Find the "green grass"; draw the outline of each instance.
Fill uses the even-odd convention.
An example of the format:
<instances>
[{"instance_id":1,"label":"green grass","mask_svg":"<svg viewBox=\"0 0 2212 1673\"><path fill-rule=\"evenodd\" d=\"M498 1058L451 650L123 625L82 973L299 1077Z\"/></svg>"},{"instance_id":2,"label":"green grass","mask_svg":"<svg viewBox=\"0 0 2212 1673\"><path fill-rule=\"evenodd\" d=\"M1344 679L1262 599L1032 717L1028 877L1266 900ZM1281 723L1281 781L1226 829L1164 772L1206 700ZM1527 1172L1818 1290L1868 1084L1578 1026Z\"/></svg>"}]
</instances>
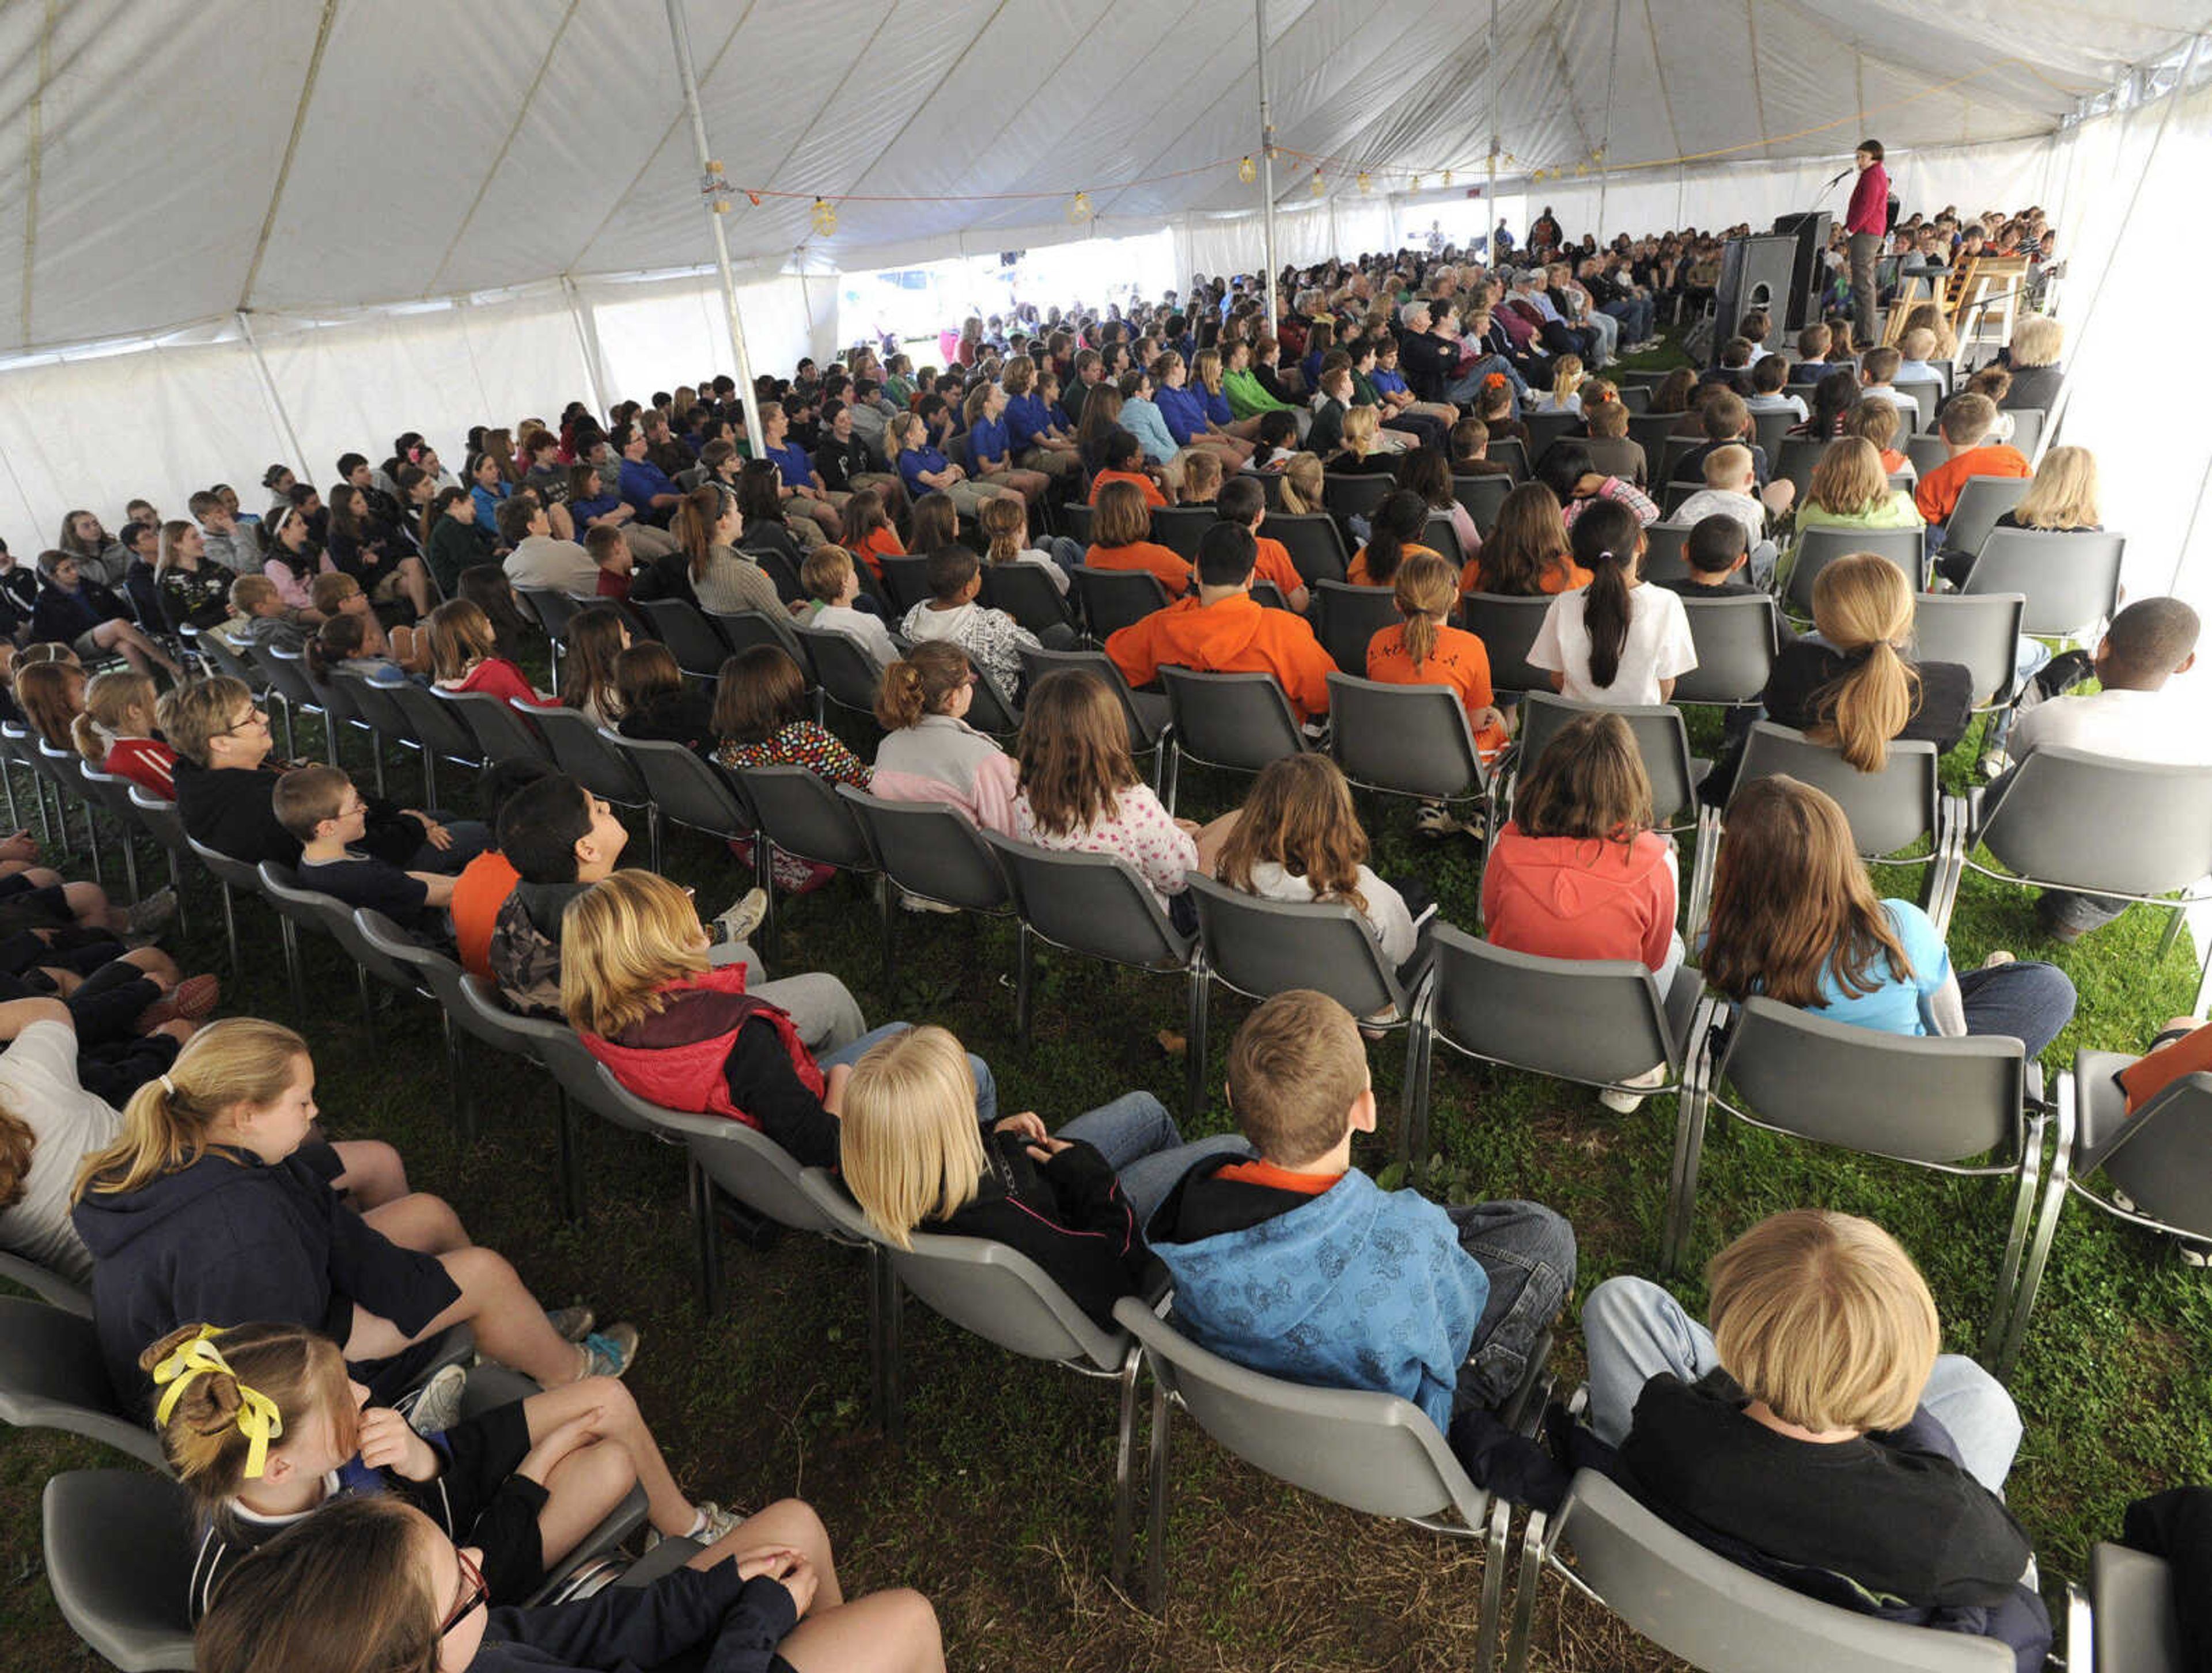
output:
<instances>
[{"instance_id":1,"label":"green grass","mask_svg":"<svg viewBox=\"0 0 2212 1673\"><path fill-rule=\"evenodd\" d=\"M309 994L325 1119L338 1136L381 1136L402 1148L416 1184L451 1199L477 1240L504 1251L550 1305L585 1298L645 1333L632 1385L684 1481L697 1493L752 1505L797 1493L823 1511L850 1590L914 1584L938 1604L954 1668L1098 1670L1446 1668L1471 1658L1480 1564L1467 1546L1346 1512L1262 1479L1181 1423L1176 1429L1165 1618L1149 1616L1106 1584L1114 1415L1109 1389L1008 1356L906 1306L907 1437L893 1445L869 1427L863 1267L849 1252L795 1235L763 1256L728 1245L729 1302L711 1319L697 1310L679 1154L604 1126L586 1131L589 1223L571 1227L557 1216L550 1090L535 1074L481 1050L468 1059L483 1137L465 1149L450 1129L437 1027L424 1006L382 996L372 1043L334 947L310 943ZM2027 1424L2008 1497L2037 1543L2046 1585L2077 1574L2130 1498L2212 1470L2212 1290L2162 1242L2077 1206L2067 1213L2014 1386ZM901 914L898 961L886 976L872 906L843 882L790 906L773 970L833 969L860 994L870 1018L941 1021L994 1065L1006 1109L1036 1108L1055 1124L1126 1088L1146 1086L1179 1111L1183 1071L1153 1040L1182 1015L1179 985L1066 957L1041 957L1036 1043L1024 1053L1012 1039L1013 932L1000 924ZM1610 1273L1654 1270L1675 1100L1616 1118L1577 1088L1472 1066L1441 1054L1431 1129L1449 1169L1482 1192L1542 1199L1571 1216L1582 1246L1582 1293ZM1973 1351L1982 1326L2006 1208L1996 1181L1947 1182L1716 1124L1701 1184L1692 1268L1761 1215L1812 1203L1870 1215L1893 1230L1929 1272L1953 1350ZM2000 946L2061 963L2082 991L2082 1011L2045 1060L2063 1073L2078 1046L2135 1050L2193 993L2188 941L2155 961L2160 917L2142 908L2071 949L2039 941L2029 894L1970 876L1950 932L1962 967ZM40 1573L36 1488L53 1469L118 1463L86 1442L0 1432L0 1661L11 1667L82 1665ZM1471 847L1413 836L1408 803L1364 802L1380 873L1424 876L1452 922L1475 922L1478 876ZM1591 1670L1661 1667L1663 1658L1551 1584L1538 1615L1540 1665ZM291 1019L271 918L256 901L240 906L246 973L227 985L225 1009ZM672 833L666 868L716 909L749 881L724 848L693 833ZM1395 1039L1372 1052L1385 1121L1360 1160L1377 1170L1390 1159L1403 1048ZM1227 1128L1219 1054L1248 1006L1217 994L1205 1131ZM213 892L195 883L186 966L216 968L222 955ZM1183 810L1202 816L1234 803L1240 779L1187 773ZM1580 1373L1580 1345L1567 1330L1557 1361L1564 1385ZM1960 783L1977 743L1972 735L1945 767ZM1679 1287L1693 1308L1705 1300L1694 1275Z\"/></svg>"}]
</instances>

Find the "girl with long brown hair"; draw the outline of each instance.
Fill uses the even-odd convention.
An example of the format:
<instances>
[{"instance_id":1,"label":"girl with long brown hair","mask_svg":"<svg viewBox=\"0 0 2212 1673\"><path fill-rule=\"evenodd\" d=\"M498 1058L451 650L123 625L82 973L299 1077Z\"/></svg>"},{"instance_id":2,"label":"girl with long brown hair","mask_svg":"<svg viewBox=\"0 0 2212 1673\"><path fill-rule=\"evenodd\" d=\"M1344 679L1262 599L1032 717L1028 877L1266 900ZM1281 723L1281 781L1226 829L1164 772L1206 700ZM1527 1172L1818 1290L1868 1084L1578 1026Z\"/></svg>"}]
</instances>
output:
<instances>
[{"instance_id":1,"label":"girl with long brown hair","mask_svg":"<svg viewBox=\"0 0 2212 1673\"><path fill-rule=\"evenodd\" d=\"M594 604L577 612L568 626L559 702L585 714L597 725L611 726L621 718L622 704L615 688L615 661L630 645L630 633L621 611L611 604Z\"/></svg>"},{"instance_id":2,"label":"girl with long brown hair","mask_svg":"<svg viewBox=\"0 0 2212 1673\"><path fill-rule=\"evenodd\" d=\"M1359 912L1393 969L1403 967L1415 955L1417 933L1414 918L1402 894L1369 869L1370 844L1353 805L1349 784L1334 761L1325 755L1307 753L1273 761L1259 773L1218 857L1214 873L1224 883L1263 898L1298 902L1340 902Z\"/></svg>"},{"instance_id":3,"label":"girl with long brown hair","mask_svg":"<svg viewBox=\"0 0 2212 1673\"><path fill-rule=\"evenodd\" d=\"M533 706L551 706L553 700L533 688L515 663L497 654L496 637L490 619L482 608L466 598L454 598L431 612L427 635L437 686L458 693L481 692Z\"/></svg>"},{"instance_id":4,"label":"girl with long brown hair","mask_svg":"<svg viewBox=\"0 0 2212 1673\"><path fill-rule=\"evenodd\" d=\"M1205 827L1170 815L1137 770L1130 752L1127 724L1118 700L1103 682L1088 673L1069 670L1049 674L1032 688L1016 747L1018 790L1014 809L1015 833L1020 840L1052 850L1111 853L1131 866L1172 913L1180 901L1188 918L1186 872L1211 870L1238 815L1232 810Z\"/></svg>"},{"instance_id":5,"label":"girl with long brown hair","mask_svg":"<svg viewBox=\"0 0 2212 1673\"><path fill-rule=\"evenodd\" d=\"M1589 585L1592 573L1572 559L1560 502L1549 488L1540 482L1525 482L1512 489L1503 502L1497 522L1477 555L1464 565L1460 583L1462 593L1481 592L1515 597L1556 595Z\"/></svg>"},{"instance_id":6,"label":"girl with long brown hair","mask_svg":"<svg viewBox=\"0 0 2212 1673\"><path fill-rule=\"evenodd\" d=\"M2072 1017L2076 994L2066 975L2051 965L1995 957L1981 969L1955 973L1942 939L1923 910L1911 901L1878 897L1854 846L1843 809L1826 793L1784 774L1745 785L1731 800L1718 858L1703 961L1705 983L1738 1001L1761 995L1844 1022L1905 1035L2001 1034L2021 1040L2030 1058L2040 1055Z\"/></svg>"}]
</instances>

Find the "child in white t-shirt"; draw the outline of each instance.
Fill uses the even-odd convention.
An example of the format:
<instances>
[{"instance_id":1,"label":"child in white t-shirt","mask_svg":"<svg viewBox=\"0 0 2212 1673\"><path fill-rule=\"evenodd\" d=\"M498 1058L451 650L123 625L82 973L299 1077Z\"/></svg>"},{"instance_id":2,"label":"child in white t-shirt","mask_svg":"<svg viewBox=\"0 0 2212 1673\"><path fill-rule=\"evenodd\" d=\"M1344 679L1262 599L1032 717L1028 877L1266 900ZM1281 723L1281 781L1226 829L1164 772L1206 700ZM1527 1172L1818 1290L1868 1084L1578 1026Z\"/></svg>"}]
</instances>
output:
<instances>
[{"instance_id":1,"label":"child in white t-shirt","mask_svg":"<svg viewBox=\"0 0 2212 1673\"><path fill-rule=\"evenodd\" d=\"M860 592L857 569L850 553L842 547L824 543L808 555L801 571L801 582L814 602L805 625L839 632L859 641L884 667L898 659L899 652L883 619L854 607Z\"/></svg>"},{"instance_id":2,"label":"child in white t-shirt","mask_svg":"<svg viewBox=\"0 0 2212 1673\"><path fill-rule=\"evenodd\" d=\"M1677 677L1698 665L1682 599L1666 589L1643 585L1639 568L1647 542L1635 514L1619 500L1589 500L1570 535L1574 558L1595 577L1587 586L1555 597L1527 658L1530 664L1553 672L1554 688L1571 701L1617 706L1656 705L1668 702Z\"/></svg>"},{"instance_id":3,"label":"child in white t-shirt","mask_svg":"<svg viewBox=\"0 0 2212 1673\"><path fill-rule=\"evenodd\" d=\"M1767 507L1759 493L1754 463L1750 449L1738 443L1714 448L1703 463L1705 488L1689 496L1674 512L1670 521L1692 526L1707 516L1725 514L1744 528L1753 582L1764 585L1772 575L1778 555L1776 545L1766 535Z\"/></svg>"}]
</instances>

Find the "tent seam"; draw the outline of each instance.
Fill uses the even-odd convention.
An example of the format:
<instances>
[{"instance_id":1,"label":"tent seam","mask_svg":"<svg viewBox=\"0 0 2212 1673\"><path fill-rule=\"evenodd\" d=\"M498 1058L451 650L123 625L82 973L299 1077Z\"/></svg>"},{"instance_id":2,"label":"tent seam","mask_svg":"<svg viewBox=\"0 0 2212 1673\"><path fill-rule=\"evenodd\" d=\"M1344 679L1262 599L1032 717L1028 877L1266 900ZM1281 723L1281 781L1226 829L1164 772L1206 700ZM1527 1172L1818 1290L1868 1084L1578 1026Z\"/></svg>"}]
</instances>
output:
<instances>
[{"instance_id":1,"label":"tent seam","mask_svg":"<svg viewBox=\"0 0 2212 1673\"><path fill-rule=\"evenodd\" d=\"M422 293L426 297L433 292L461 243L513 147L568 27L575 15L581 0L571 0L553 34L536 72L525 92L519 111L478 186L471 202Z\"/></svg>"},{"instance_id":2,"label":"tent seam","mask_svg":"<svg viewBox=\"0 0 2212 1673\"><path fill-rule=\"evenodd\" d=\"M28 110L26 215L20 315L20 336L29 339L33 305L37 222L43 158L43 98L52 71L52 38L59 11L59 0L47 0L40 39L38 82Z\"/></svg>"},{"instance_id":3,"label":"tent seam","mask_svg":"<svg viewBox=\"0 0 2212 1673\"><path fill-rule=\"evenodd\" d=\"M283 155L237 305L239 311L249 310L259 270L270 240L319 79L320 68L335 22L340 0L325 0L317 33Z\"/></svg>"}]
</instances>

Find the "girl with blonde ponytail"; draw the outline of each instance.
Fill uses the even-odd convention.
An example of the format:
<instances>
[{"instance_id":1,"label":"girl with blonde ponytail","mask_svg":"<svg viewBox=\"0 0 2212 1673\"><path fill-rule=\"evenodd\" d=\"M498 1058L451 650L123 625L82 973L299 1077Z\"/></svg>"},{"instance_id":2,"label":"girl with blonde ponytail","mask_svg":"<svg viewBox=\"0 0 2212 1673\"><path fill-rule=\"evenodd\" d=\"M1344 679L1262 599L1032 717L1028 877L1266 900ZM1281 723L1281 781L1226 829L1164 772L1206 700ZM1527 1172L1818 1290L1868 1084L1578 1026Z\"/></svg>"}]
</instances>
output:
<instances>
[{"instance_id":1,"label":"girl with blonde ponytail","mask_svg":"<svg viewBox=\"0 0 2212 1673\"><path fill-rule=\"evenodd\" d=\"M976 676L965 652L953 642L932 640L916 644L904 658L890 664L883 677L874 713L886 731L874 765L872 791L888 799L948 803L981 827L1013 835L1016 774L1013 761L991 738L965 724Z\"/></svg>"},{"instance_id":2,"label":"girl with blonde ponytail","mask_svg":"<svg viewBox=\"0 0 2212 1673\"><path fill-rule=\"evenodd\" d=\"M519 1606L636 1484L647 1490L649 1518L662 1535L714 1540L738 1525L737 1516L709 1502L696 1506L682 1494L628 1391L612 1378L594 1378L418 1431L351 1377L337 1343L311 1327L293 1324L251 1323L228 1329L189 1323L147 1348L137 1361L155 1387L153 1417L170 1464L194 1501L198 1525L187 1597L188 1616L198 1621L240 1561L307 1516L357 1495L393 1496L422 1510L448 1537L477 1549L493 1607Z\"/></svg>"},{"instance_id":3,"label":"girl with blonde ponytail","mask_svg":"<svg viewBox=\"0 0 2212 1673\"><path fill-rule=\"evenodd\" d=\"M1392 597L1402 621L1376 632L1367 648L1365 670L1370 680L1407 685L1428 684L1448 686L1459 696L1478 748L1486 761L1493 759L1508 741L1508 724L1496 703L1486 646L1477 635L1447 623L1458 599L1458 578L1447 560L1425 549L1407 556L1397 570Z\"/></svg>"},{"instance_id":4,"label":"girl with blonde ponytail","mask_svg":"<svg viewBox=\"0 0 2212 1673\"><path fill-rule=\"evenodd\" d=\"M173 766L176 753L157 736L157 697L152 676L128 670L112 670L96 675L84 690L84 709L72 726L72 736L80 755L97 770L125 777L166 800L174 799Z\"/></svg>"},{"instance_id":5,"label":"girl with blonde ponytail","mask_svg":"<svg viewBox=\"0 0 2212 1673\"><path fill-rule=\"evenodd\" d=\"M1823 568L1813 585L1814 618L1820 638L1798 640L1778 653L1763 698L1770 718L1834 747L1859 772L1881 772L1887 763L1889 743L1899 740L1934 742L1940 752L1951 749L1965 735L1974 700L1970 670L1956 663L1911 663L1901 654L1912 633L1914 598L1910 579L1893 562L1877 555L1862 552L1838 558Z\"/></svg>"},{"instance_id":6,"label":"girl with blonde ponytail","mask_svg":"<svg viewBox=\"0 0 2212 1673\"><path fill-rule=\"evenodd\" d=\"M410 1385L422 1356L407 1352L460 1323L472 1324L480 1351L550 1387L626 1369L635 1349L635 1331L618 1325L580 1344L563 1340L501 1256L471 1244L452 1210L436 1198L407 1195L360 1215L340 1199L347 1161L315 1135L314 1067L300 1035L265 1020L231 1017L199 1030L165 1074L139 1088L125 1110L120 1138L85 1158L77 1173L72 1223L94 1258L94 1323L111 1381L127 1403L147 1385L137 1362L145 1345L188 1321L295 1323L331 1335L373 1385L394 1393Z\"/></svg>"}]
</instances>

